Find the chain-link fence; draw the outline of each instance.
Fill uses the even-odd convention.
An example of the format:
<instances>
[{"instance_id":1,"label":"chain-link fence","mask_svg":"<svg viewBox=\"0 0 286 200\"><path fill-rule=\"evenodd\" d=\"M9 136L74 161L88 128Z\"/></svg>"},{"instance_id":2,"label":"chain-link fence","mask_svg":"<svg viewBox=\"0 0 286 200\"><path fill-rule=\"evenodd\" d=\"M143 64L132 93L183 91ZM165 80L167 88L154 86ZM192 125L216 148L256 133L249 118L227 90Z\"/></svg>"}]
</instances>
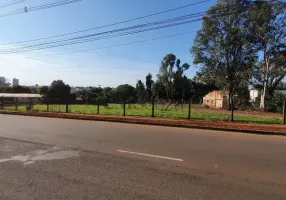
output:
<instances>
[{"instance_id":1,"label":"chain-link fence","mask_svg":"<svg viewBox=\"0 0 286 200\"><path fill-rule=\"evenodd\" d=\"M229 122L233 121L238 122L269 124L285 124L285 100L284 104L278 106L279 112L274 113L272 112L261 112L253 110L242 110L234 103L232 110L214 108L203 104L193 104L190 102L171 102L164 100L153 100L152 102L144 103L114 102L116 103L101 103L95 102L86 104L82 101L76 101L65 103L54 99L50 101L42 101L41 99L33 98L28 99L14 98L1 98L0 104L0 108L4 110L17 111L42 112L70 113L81 114L104 115L126 116L143 117L165 118L178 119L185 119L215 121Z\"/></svg>"}]
</instances>

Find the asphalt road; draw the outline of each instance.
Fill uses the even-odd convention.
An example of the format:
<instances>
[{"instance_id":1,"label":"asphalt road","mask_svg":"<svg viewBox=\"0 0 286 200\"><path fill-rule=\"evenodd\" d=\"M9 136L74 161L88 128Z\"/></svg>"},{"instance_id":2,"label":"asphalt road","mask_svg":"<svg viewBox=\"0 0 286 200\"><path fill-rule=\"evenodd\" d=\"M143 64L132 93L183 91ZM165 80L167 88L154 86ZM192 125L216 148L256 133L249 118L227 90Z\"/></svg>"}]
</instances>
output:
<instances>
[{"instance_id":1,"label":"asphalt road","mask_svg":"<svg viewBox=\"0 0 286 200\"><path fill-rule=\"evenodd\" d=\"M227 132L147 126L113 123L15 116L0 115L0 200L24 199L22 200L40 199L132 199L242 199L286 199L286 137L252 135Z\"/></svg>"}]
</instances>

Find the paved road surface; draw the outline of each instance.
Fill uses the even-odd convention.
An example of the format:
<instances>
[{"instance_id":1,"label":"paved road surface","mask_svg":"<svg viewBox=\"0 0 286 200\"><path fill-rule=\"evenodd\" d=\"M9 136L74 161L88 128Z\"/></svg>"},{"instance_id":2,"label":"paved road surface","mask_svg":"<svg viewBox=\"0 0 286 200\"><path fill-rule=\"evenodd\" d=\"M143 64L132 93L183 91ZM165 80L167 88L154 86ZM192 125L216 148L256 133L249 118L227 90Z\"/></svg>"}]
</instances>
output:
<instances>
[{"instance_id":1,"label":"paved road surface","mask_svg":"<svg viewBox=\"0 0 286 200\"><path fill-rule=\"evenodd\" d=\"M286 199L286 137L253 135L192 129L184 129L112 123L85 121L0 115L0 199L8 200L21 199L27 200L36 199L121 199L239 199Z\"/></svg>"}]
</instances>

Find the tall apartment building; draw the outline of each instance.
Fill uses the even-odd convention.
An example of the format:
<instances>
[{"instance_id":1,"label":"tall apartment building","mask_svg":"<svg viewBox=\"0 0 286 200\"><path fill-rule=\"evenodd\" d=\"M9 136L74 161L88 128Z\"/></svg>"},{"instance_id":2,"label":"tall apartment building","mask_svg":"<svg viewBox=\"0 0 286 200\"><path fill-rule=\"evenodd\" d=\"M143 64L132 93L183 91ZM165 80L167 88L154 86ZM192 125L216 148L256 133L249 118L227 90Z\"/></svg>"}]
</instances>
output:
<instances>
[{"instance_id":1,"label":"tall apartment building","mask_svg":"<svg viewBox=\"0 0 286 200\"><path fill-rule=\"evenodd\" d=\"M4 85L5 83L5 77L0 77L0 85Z\"/></svg>"},{"instance_id":2,"label":"tall apartment building","mask_svg":"<svg viewBox=\"0 0 286 200\"><path fill-rule=\"evenodd\" d=\"M12 86L13 85L14 86L18 86L19 84L19 79L13 78Z\"/></svg>"}]
</instances>

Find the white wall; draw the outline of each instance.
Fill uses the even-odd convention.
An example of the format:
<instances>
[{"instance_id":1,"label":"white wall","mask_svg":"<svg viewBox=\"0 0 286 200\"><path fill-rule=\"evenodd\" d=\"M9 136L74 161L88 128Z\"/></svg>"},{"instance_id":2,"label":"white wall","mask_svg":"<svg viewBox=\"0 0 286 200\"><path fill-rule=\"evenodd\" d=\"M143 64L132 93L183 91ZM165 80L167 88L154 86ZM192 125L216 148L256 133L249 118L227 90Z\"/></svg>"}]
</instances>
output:
<instances>
[{"instance_id":1,"label":"white wall","mask_svg":"<svg viewBox=\"0 0 286 200\"><path fill-rule=\"evenodd\" d=\"M258 96L259 95L259 91L254 89L250 90L250 99L251 101L255 101L255 100Z\"/></svg>"}]
</instances>

